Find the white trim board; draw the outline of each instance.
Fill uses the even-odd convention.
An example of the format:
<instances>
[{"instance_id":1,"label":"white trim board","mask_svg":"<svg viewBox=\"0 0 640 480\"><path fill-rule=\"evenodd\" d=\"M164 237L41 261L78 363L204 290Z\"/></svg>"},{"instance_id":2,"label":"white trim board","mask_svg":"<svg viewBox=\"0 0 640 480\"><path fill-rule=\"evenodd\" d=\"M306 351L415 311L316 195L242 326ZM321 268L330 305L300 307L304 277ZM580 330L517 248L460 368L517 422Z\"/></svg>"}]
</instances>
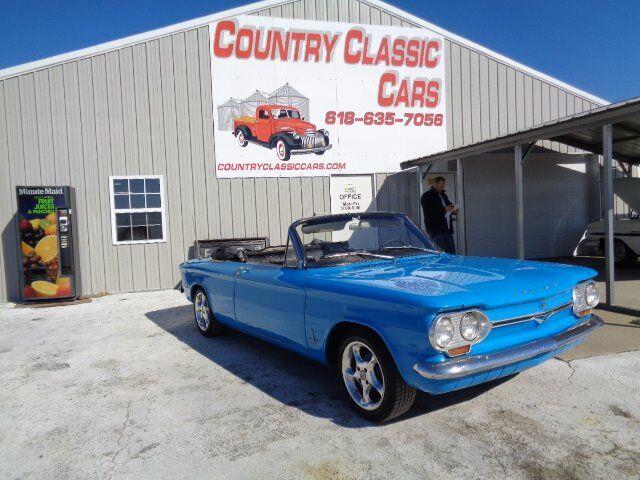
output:
<instances>
[{"instance_id":1,"label":"white trim board","mask_svg":"<svg viewBox=\"0 0 640 480\"><path fill-rule=\"evenodd\" d=\"M203 26L221 19L239 15L247 14L276 6L291 4L294 0L263 0L254 3L168 26L90 47L15 66L0 70L0 80L28 72L69 61L103 53L146 41L170 35L182 31ZM404 20L429 29L442 35L449 40L488 56L499 62L517 69L534 77L562 88L572 93L599 104L606 105L610 102L568 84L536 70L460 36L446 30L416 16L400 9L381 0L361 0L362 2L383 10Z\"/></svg>"}]
</instances>

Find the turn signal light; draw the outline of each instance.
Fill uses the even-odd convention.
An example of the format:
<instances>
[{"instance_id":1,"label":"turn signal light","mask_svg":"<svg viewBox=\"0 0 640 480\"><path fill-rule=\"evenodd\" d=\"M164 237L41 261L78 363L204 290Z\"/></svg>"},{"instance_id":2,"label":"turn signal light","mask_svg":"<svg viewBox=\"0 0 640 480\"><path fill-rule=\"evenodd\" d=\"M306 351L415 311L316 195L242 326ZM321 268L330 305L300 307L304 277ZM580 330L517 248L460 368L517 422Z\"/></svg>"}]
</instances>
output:
<instances>
[{"instance_id":1,"label":"turn signal light","mask_svg":"<svg viewBox=\"0 0 640 480\"><path fill-rule=\"evenodd\" d=\"M578 314L579 317L583 317L591 314L592 312L592 310L591 309L587 309L585 310L579 311Z\"/></svg>"},{"instance_id":2,"label":"turn signal light","mask_svg":"<svg viewBox=\"0 0 640 480\"><path fill-rule=\"evenodd\" d=\"M452 357L462 355L468 353L470 350L470 345L463 345L465 346L458 347L447 351L447 354Z\"/></svg>"}]
</instances>

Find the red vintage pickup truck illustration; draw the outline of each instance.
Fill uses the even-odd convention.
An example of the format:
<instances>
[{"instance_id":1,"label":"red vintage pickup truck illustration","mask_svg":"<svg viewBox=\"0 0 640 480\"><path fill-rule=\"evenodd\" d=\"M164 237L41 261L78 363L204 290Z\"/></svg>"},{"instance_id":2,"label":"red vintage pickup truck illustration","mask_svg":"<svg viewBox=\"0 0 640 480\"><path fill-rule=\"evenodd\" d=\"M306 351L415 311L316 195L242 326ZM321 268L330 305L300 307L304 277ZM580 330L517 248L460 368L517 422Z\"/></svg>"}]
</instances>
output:
<instances>
[{"instance_id":1,"label":"red vintage pickup truck illustration","mask_svg":"<svg viewBox=\"0 0 640 480\"><path fill-rule=\"evenodd\" d=\"M276 105L261 105L256 110L255 118L247 116L234 118L233 133L241 147L245 147L250 142L275 150L278 159L282 161L288 160L292 154L314 153L321 156L326 150L331 148L328 132L323 129L317 130L315 125L302 118L298 109L292 106Z\"/></svg>"}]
</instances>

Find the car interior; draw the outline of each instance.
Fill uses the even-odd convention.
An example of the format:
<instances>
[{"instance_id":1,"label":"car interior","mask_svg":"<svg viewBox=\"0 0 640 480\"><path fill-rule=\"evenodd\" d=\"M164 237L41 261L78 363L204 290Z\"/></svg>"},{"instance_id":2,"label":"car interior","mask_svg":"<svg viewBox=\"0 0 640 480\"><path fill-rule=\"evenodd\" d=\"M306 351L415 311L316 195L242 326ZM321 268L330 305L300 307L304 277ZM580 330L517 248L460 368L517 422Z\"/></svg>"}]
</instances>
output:
<instances>
[{"instance_id":1,"label":"car interior","mask_svg":"<svg viewBox=\"0 0 640 480\"><path fill-rule=\"evenodd\" d=\"M267 264L274 265L284 265L286 246L271 246L256 250L251 249L244 245L232 245L219 246L213 250L211 254L211 259L219 261L227 261L243 263ZM307 262L314 263L320 260L323 256L346 252L349 251L349 243L345 241L333 242L314 239L310 244L304 246Z\"/></svg>"}]
</instances>

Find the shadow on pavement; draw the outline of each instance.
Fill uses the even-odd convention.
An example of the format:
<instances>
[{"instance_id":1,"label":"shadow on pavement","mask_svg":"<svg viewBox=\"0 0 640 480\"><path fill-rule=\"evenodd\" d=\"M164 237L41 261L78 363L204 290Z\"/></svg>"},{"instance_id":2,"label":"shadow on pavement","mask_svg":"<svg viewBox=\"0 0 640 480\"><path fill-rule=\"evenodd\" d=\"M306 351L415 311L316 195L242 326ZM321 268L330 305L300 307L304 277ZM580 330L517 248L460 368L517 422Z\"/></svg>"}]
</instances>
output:
<instances>
[{"instance_id":1,"label":"shadow on pavement","mask_svg":"<svg viewBox=\"0 0 640 480\"><path fill-rule=\"evenodd\" d=\"M188 346L227 371L284 404L295 407L310 415L329 419L337 425L351 428L378 426L361 418L350 409L344 396L337 370L320 364L294 353L237 331L228 329L218 337L208 338L201 335L196 329L190 304L146 313L147 318ZM429 413L471 400L510 378L507 378L448 394L433 396L419 392L416 402L409 414L397 420Z\"/></svg>"}]
</instances>

